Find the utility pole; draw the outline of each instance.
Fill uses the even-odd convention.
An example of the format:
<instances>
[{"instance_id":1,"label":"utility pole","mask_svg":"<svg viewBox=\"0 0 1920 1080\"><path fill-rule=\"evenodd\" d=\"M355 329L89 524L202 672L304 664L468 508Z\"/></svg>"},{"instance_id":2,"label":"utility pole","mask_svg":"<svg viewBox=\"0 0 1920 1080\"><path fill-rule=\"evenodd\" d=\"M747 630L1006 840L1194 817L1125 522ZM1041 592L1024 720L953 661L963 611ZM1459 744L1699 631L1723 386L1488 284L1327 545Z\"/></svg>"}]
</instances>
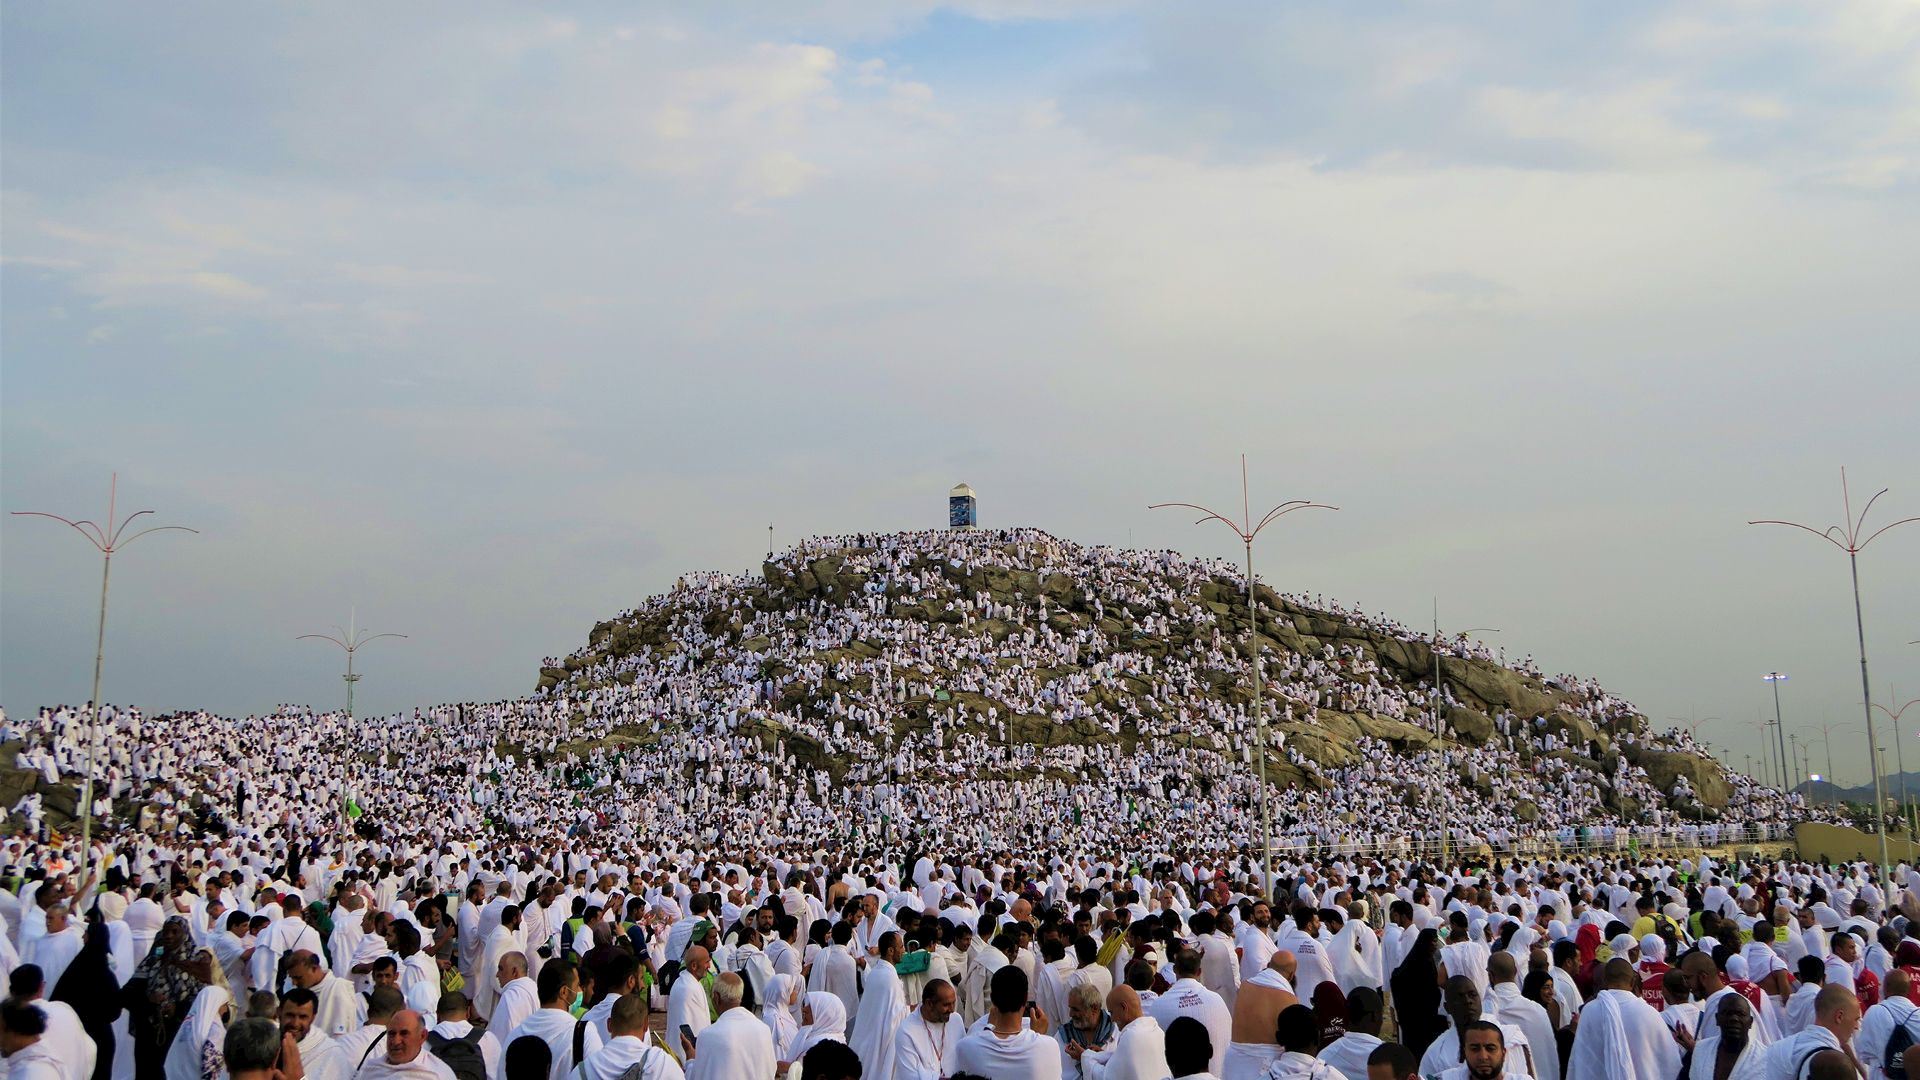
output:
<instances>
[{"instance_id":1,"label":"utility pole","mask_svg":"<svg viewBox=\"0 0 1920 1080\"><path fill-rule=\"evenodd\" d=\"M1856 621L1856 631L1862 679L1863 705L1870 748L1878 746L1871 696L1857 561L1858 555L1878 537L1898 527L1920 521L1920 516L1897 520L1870 533L1865 532L1865 521L1874 503L1889 490L1883 488L1867 501L1857 517L1852 511L1845 467L1841 471L1844 512L1846 516L1844 524L1820 530L1796 522L1774 519L1749 521L1749 524L1773 524L1789 526L1815 535L1848 554ZM1878 754L1870 757L1873 778L1876 817L1880 846L1880 867L1883 884L1890 882L1890 866L1884 808L1884 782Z\"/></svg>"},{"instance_id":2,"label":"utility pole","mask_svg":"<svg viewBox=\"0 0 1920 1080\"><path fill-rule=\"evenodd\" d=\"M1248 602L1253 696L1256 730L1263 861L1261 876L1263 896L1270 900L1272 896L1272 837L1267 776L1267 728L1254 576L1251 551L1254 539L1269 525L1294 511L1317 508L1335 510L1339 507L1302 500L1290 500L1274 506L1256 523L1251 519L1245 454L1241 456L1243 487L1243 518L1238 522L1198 504L1179 502L1152 504L1149 509L1177 507L1198 511L1203 515L1195 524L1217 521L1229 528L1243 542L1246 592Z\"/></svg>"},{"instance_id":3,"label":"utility pole","mask_svg":"<svg viewBox=\"0 0 1920 1080\"><path fill-rule=\"evenodd\" d=\"M151 526L127 536L127 529L140 518L155 511L142 509L117 522L117 472L110 475L109 501L104 527L89 520L75 521L52 513L33 511L16 511L14 515L43 517L65 524L83 537L103 555L101 592L96 633L96 652L87 725L86 774L83 781L80 803L82 830L76 877L77 887L86 890L91 850L91 837L104 653L104 630L107 613L111 563L113 555L147 534L162 531L184 531L197 534L198 530L183 526Z\"/></svg>"}]
</instances>

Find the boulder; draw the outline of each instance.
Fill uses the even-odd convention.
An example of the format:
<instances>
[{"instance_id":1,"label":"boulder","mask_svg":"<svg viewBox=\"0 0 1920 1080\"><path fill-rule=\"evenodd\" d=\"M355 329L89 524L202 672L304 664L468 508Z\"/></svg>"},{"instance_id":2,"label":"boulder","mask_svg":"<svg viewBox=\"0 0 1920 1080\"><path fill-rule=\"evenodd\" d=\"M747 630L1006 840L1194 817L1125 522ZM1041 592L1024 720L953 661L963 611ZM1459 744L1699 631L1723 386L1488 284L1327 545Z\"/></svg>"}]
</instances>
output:
<instances>
[{"instance_id":1,"label":"boulder","mask_svg":"<svg viewBox=\"0 0 1920 1080\"><path fill-rule=\"evenodd\" d=\"M1447 724L1457 738L1461 741L1477 746L1486 744L1494 735L1495 729L1491 718L1479 711L1461 706L1452 706L1446 714Z\"/></svg>"},{"instance_id":2,"label":"boulder","mask_svg":"<svg viewBox=\"0 0 1920 1080\"><path fill-rule=\"evenodd\" d=\"M1684 776L1692 787L1697 802L1713 810L1725 810L1731 795L1731 788L1721 767L1717 762L1683 752L1636 748L1628 756L1630 762L1645 770L1652 785L1663 794L1670 794L1677 779Z\"/></svg>"},{"instance_id":3,"label":"boulder","mask_svg":"<svg viewBox=\"0 0 1920 1080\"><path fill-rule=\"evenodd\" d=\"M1473 661L1455 657L1442 657L1441 666L1443 678L1490 707L1511 708L1518 715L1530 719L1543 715L1554 709L1556 703L1553 698L1528 686L1516 672L1482 661Z\"/></svg>"}]
</instances>

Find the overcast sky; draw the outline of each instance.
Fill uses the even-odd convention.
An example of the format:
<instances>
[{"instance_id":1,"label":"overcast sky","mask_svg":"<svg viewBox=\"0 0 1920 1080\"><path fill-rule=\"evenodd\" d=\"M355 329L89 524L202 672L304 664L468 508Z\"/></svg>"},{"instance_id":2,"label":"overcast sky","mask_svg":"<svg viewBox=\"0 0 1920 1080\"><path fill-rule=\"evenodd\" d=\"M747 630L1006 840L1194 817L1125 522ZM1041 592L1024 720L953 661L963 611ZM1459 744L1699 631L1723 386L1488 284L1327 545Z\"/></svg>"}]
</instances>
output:
<instances>
[{"instance_id":1,"label":"overcast sky","mask_svg":"<svg viewBox=\"0 0 1920 1080\"><path fill-rule=\"evenodd\" d=\"M541 660L687 570L757 567L768 537L940 525L950 484L974 484L985 523L1035 525L1076 540L1237 555L1231 535L1144 507L1157 500L1234 503L1245 451L1257 502L1311 496L1342 512L1292 518L1261 541L1263 577L1415 623L1501 627L1496 642L1553 670L1594 675L1654 717L1704 716L1703 737L1755 753L1768 668L1786 669L1788 730L1862 722L1846 558L1810 535L1745 526L1755 516L1839 522L1842 464L1860 495L1891 485L1878 519L1920 514L1920 9L1908 0L1167 4L1000 0L950 6L833 0L828 3L278 5L8 3L4 9L3 507L95 516L117 468L123 504L203 531L148 537L116 561L104 696L154 709L340 702L338 654L293 637L347 620L412 636L366 650L361 712L525 694ZM0 521L0 699L14 713L87 696L99 557L54 524ZM1919 525L1881 538L1860 562L1875 691L1920 695ZM1865 777L1865 737L1835 732L1837 774Z\"/></svg>"}]
</instances>

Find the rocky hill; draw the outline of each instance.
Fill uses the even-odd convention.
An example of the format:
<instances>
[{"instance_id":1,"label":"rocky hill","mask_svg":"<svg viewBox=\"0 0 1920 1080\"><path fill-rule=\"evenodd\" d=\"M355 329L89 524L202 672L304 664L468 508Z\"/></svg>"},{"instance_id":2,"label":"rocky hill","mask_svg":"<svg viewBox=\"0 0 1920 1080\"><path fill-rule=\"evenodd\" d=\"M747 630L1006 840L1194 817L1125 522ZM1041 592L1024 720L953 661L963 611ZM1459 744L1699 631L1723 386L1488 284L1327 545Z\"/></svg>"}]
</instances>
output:
<instances>
[{"instance_id":1,"label":"rocky hill","mask_svg":"<svg viewBox=\"0 0 1920 1080\"><path fill-rule=\"evenodd\" d=\"M1603 818L1620 821L1740 819L1754 814L1765 789L1649 726L1645 715L1586 680L1503 667L1470 642L1430 638L1389 621L1256 586L1259 632L1253 635L1242 585L1232 566L1163 552L1134 552L1079 545L1040 532L979 530L852 536L811 541L765 562L759 575L702 575L592 628L585 647L540 669L537 696L589 702L625 701L630 714L687 718L725 713L768 752L843 777L911 740L948 746L956 736L979 735L988 768L1073 778L1069 748L1116 745L1127 753L1174 747L1215 755L1222 770L1245 771L1253 645L1264 650L1268 717L1278 735L1270 780L1281 788L1321 792L1380 752L1414 757L1442 750L1465 795L1494 799L1500 811L1525 824L1539 819L1541 801L1500 782L1488 760L1518 761L1518 774L1540 774L1544 792L1588 783L1601 792ZM652 745L666 736L644 724L600 725L582 750L617 739ZM1436 647L1443 723L1433 732Z\"/></svg>"}]
</instances>

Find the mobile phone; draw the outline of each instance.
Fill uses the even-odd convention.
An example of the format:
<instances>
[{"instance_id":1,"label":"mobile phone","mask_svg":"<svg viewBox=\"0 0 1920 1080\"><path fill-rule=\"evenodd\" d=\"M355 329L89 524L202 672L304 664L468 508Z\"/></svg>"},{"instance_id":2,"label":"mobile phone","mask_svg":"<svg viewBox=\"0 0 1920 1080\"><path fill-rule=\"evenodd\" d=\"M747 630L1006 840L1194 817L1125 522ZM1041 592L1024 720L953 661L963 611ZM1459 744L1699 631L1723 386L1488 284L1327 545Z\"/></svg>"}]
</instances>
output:
<instances>
[{"instance_id":1,"label":"mobile phone","mask_svg":"<svg viewBox=\"0 0 1920 1080\"><path fill-rule=\"evenodd\" d=\"M680 1036L686 1043L691 1044L695 1043L695 1037L690 1025L682 1024L680 1027Z\"/></svg>"}]
</instances>

